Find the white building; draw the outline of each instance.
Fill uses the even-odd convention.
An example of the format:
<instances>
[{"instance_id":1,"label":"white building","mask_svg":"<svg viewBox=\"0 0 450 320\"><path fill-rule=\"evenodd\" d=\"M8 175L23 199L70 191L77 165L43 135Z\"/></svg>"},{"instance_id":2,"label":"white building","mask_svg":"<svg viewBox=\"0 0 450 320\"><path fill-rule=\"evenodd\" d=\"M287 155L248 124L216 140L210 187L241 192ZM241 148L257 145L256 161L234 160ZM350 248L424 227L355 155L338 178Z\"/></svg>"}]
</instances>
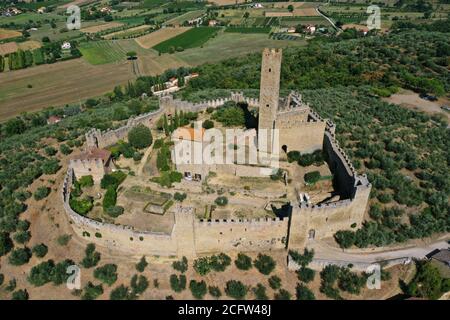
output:
<instances>
[{"instance_id":1,"label":"white building","mask_svg":"<svg viewBox=\"0 0 450 320\"><path fill-rule=\"evenodd\" d=\"M71 46L70 42L65 42L61 45L61 49L66 50L72 49L71 48Z\"/></svg>"}]
</instances>

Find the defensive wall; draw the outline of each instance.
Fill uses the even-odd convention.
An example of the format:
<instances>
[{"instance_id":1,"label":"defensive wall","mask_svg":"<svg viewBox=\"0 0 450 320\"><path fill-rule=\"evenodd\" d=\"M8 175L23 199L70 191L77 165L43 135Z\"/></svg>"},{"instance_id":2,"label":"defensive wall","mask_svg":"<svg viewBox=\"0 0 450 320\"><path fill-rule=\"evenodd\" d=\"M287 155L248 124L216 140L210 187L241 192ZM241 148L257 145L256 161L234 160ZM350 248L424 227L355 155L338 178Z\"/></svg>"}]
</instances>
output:
<instances>
[{"instance_id":1,"label":"defensive wall","mask_svg":"<svg viewBox=\"0 0 450 320\"><path fill-rule=\"evenodd\" d=\"M73 173L71 168L67 173L62 192L65 210L71 220L71 224L76 234L100 245L114 248L132 254L140 255L145 254L167 256L192 256L223 251L263 251L287 248L294 249L302 249L308 241L332 236L337 230L352 230L361 226L368 202L371 186L365 175L358 175L347 156L336 140L335 135L335 126L331 121L323 119L310 108L308 115L310 122L305 122L304 133L312 131L315 139L313 143L317 145L317 149L323 148L329 165L341 196L339 201L314 205L290 199L292 210L288 218L281 219L237 220L223 220L205 221L196 219L192 208L174 207L175 222L170 234L158 233L135 229L128 226L117 225L100 222L79 215L70 208L69 202ZM195 104L175 99L170 96L162 97L159 110L130 119L124 127L108 131L91 130L86 135L88 145L102 148L115 143L121 139L125 139L129 130L137 124L151 125L162 112L172 112L178 110L199 112L210 107L218 107L231 100L238 102L244 101L253 106L258 106L258 100L245 98L242 93L232 93L230 98L218 99ZM325 128L320 137L320 129L319 124ZM299 140L296 132L295 139ZM312 123L316 125L307 126Z\"/></svg>"}]
</instances>

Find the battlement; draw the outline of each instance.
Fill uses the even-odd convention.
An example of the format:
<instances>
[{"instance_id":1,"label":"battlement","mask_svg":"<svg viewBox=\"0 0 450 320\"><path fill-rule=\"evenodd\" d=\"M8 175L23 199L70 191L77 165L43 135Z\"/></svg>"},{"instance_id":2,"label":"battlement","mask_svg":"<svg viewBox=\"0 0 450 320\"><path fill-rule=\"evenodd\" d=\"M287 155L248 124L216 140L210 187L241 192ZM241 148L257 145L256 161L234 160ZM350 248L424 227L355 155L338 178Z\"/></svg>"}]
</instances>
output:
<instances>
[{"instance_id":1,"label":"battlement","mask_svg":"<svg viewBox=\"0 0 450 320\"><path fill-rule=\"evenodd\" d=\"M244 225L251 226L270 225L274 225L285 222L285 219L277 217L275 218L263 218L245 219L247 218L239 219L216 219L212 220L210 219L206 220L204 219L200 219L197 221L198 225L203 227L207 226L211 226L216 224L221 225Z\"/></svg>"}]
</instances>

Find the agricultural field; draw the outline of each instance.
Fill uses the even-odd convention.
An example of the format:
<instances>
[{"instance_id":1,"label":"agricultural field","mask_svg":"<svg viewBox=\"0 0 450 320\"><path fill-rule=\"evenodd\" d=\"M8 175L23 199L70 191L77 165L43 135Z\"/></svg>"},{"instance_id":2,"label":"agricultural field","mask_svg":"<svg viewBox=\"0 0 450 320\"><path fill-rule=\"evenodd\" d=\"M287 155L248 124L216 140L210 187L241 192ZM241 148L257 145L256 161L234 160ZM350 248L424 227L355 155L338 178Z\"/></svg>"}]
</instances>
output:
<instances>
[{"instance_id":1,"label":"agricultural field","mask_svg":"<svg viewBox=\"0 0 450 320\"><path fill-rule=\"evenodd\" d=\"M234 33L225 32L219 34L214 38L209 41L201 48L199 47L175 53L174 56L184 61L190 65L199 65L203 63L208 63L217 62L226 58L236 57L263 50L266 47L273 47L278 48L292 46L301 46L306 45L306 41L286 41L269 39L267 34L257 33L242 33L238 34Z\"/></svg>"},{"instance_id":2,"label":"agricultural field","mask_svg":"<svg viewBox=\"0 0 450 320\"><path fill-rule=\"evenodd\" d=\"M41 43L36 41L30 40L31 41L27 41L18 43L14 42L10 42L2 44L0 44L0 55L4 55L15 52L19 50L32 50L41 47Z\"/></svg>"},{"instance_id":3,"label":"agricultural field","mask_svg":"<svg viewBox=\"0 0 450 320\"><path fill-rule=\"evenodd\" d=\"M110 40L87 42L83 43L79 48L83 55L83 58L92 65L96 65L112 63L121 61L126 60L126 53L130 51L134 51L140 54L145 54L145 50L141 48L137 45L135 41L130 39L131 40Z\"/></svg>"},{"instance_id":4,"label":"agricultural field","mask_svg":"<svg viewBox=\"0 0 450 320\"><path fill-rule=\"evenodd\" d=\"M135 39L136 42L143 48L147 49L151 48L164 41L168 40L185 32L189 30L189 27L174 27L176 28L166 27L168 28L163 28L151 33L141 37Z\"/></svg>"},{"instance_id":5,"label":"agricultural field","mask_svg":"<svg viewBox=\"0 0 450 320\"><path fill-rule=\"evenodd\" d=\"M95 33L119 27L123 25L123 23L119 22L108 22L110 23L99 24L101 25L96 25L80 29L81 32L86 33Z\"/></svg>"},{"instance_id":6,"label":"agricultural field","mask_svg":"<svg viewBox=\"0 0 450 320\"><path fill-rule=\"evenodd\" d=\"M29 23L30 21L43 23L43 22L52 20L59 21L66 21L66 17L52 13L40 14L32 12L27 12L12 17L8 17L0 16L0 25L9 24L23 25Z\"/></svg>"},{"instance_id":7,"label":"agricultural field","mask_svg":"<svg viewBox=\"0 0 450 320\"><path fill-rule=\"evenodd\" d=\"M4 73L0 73L0 121L23 112L38 110L47 107L52 106L63 105L69 103L77 102L86 98L101 95L110 90L117 84L124 84L135 77L127 60L121 63L110 64L99 66L94 66L86 62L82 59L73 59L75 60L66 61L48 65L43 65L17 71Z\"/></svg>"},{"instance_id":8,"label":"agricultural field","mask_svg":"<svg viewBox=\"0 0 450 320\"><path fill-rule=\"evenodd\" d=\"M205 43L219 31L219 28L200 27L194 28L172 38L160 43L152 48L159 52L164 53L173 52L181 48L183 50L202 46Z\"/></svg>"},{"instance_id":9,"label":"agricultural field","mask_svg":"<svg viewBox=\"0 0 450 320\"><path fill-rule=\"evenodd\" d=\"M190 11L188 12L171 19L167 20L164 24L167 25L177 25L181 24L185 21L192 20L190 19L195 19L201 16L205 13L205 10L197 10L193 11Z\"/></svg>"},{"instance_id":10,"label":"agricultural field","mask_svg":"<svg viewBox=\"0 0 450 320\"><path fill-rule=\"evenodd\" d=\"M135 36L147 31L151 28L150 26L146 25L142 25L140 26L134 27L124 30L110 33L106 35L102 36L102 38L108 40L108 39L119 38L125 38Z\"/></svg>"},{"instance_id":11,"label":"agricultural field","mask_svg":"<svg viewBox=\"0 0 450 320\"><path fill-rule=\"evenodd\" d=\"M0 41L2 40L14 38L23 36L21 35L23 34L19 31L6 29L0 28Z\"/></svg>"}]
</instances>

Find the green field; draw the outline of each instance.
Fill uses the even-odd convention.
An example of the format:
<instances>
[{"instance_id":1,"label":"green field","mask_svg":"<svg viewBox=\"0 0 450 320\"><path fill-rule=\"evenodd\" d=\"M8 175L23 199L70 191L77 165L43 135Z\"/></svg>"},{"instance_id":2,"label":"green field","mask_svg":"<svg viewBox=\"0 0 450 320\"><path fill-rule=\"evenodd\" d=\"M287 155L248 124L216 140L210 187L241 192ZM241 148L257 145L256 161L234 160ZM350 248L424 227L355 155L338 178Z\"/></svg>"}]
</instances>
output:
<instances>
[{"instance_id":1,"label":"green field","mask_svg":"<svg viewBox=\"0 0 450 320\"><path fill-rule=\"evenodd\" d=\"M126 53L130 51L135 51L138 55L147 53L146 49L142 49L134 40L130 40L108 40L82 43L79 48L83 55L83 58L91 64L96 65L111 63L121 61L126 59Z\"/></svg>"},{"instance_id":2,"label":"green field","mask_svg":"<svg viewBox=\"0 0 450 320\"><path fill-rule=\"evenodd\" d=\"M270 33L271 29L270 27L227 27L225 30L225 32L230 33Z\"/></svg>"},{"instance_id":3,"label":"green field","mask_svg":"<svg viewBox=\"0 0 450 320\"><path fill-rule=\"evenodd\" d=\"M220 30L219 28L200 27L189 30L179 35L167 40L162 42L155 46L153 48L159 52L164 53L173 52L179 48L188 49L202 46L205 43L212 37Z\"/></svg>"},{"instance_id":4,"label":"green field","mask_svg":"<svg viewBox=\"0 0 450 320\"><path fill-rule=\"evenodd\" d=\"M37 22L39 21L43 22L47 20L51 20L55 19L57 21L66 21L66 18L62 16L56 14L50 13L43 14L33 13L25 13L11 17L6 17L0 16L0 25L3 24L15 23L16 24L24 24L29 23L29 21Z\"/></svg>"},{"instance_id":5,"label":"green field","mask_svg":"<svg viewBox=\"0 0 450 320\"><path fill-rule=\"evenodd\" d=\"M278 48L290 46L301 46L306 45L306 41L287 41L270 39L267 34L257 33L241 34L221 32L202 47L193 48L182 52L178 52L173 55L176 58L181 60L190 65L199 65L205 63L212 63L220 61L226 58L230 58L244 55L255 52L261 52L264 48L269 47Z\"/></svg>"}]
</instances>

